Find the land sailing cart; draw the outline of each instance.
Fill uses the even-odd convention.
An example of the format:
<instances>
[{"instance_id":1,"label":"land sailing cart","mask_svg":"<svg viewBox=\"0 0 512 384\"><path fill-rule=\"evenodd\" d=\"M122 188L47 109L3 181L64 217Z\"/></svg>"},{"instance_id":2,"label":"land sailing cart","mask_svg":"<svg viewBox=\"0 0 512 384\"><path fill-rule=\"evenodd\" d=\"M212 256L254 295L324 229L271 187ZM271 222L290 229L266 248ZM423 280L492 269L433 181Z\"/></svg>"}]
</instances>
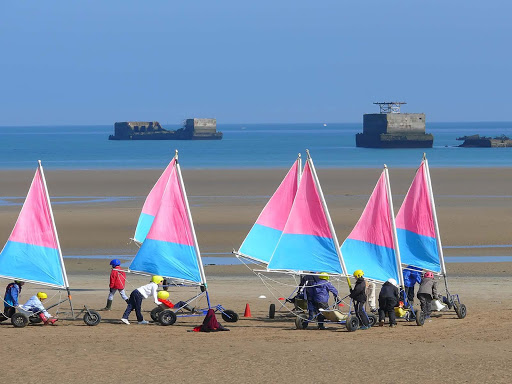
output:
<instances>
[{"instance_id":1,"label":"land sailing cart","mask_svg":"<svg viewBox=\"0 0 512 384\"><path fill-rule=\"evenodd\" d=\"M0 278L26 282L67 291L67 297L48 307L47 309L56 307L69 300L70 312L56 312L69 316L61 319L68 320L77 320L83 313L83 320L87 325L96 326L101 320L99 313L90 309L86 306L78 312L72 306L70 289L59 241L41 161L40 161L25 201L12 232L0 255ZM41 321L37 314L26 310L21 305L11 318L11 322L14 327L21 328L30 323L37 323ZM7 320L2 314L1 319Z\"/></svg>"},{"instance_id":2,"label":"land sailing cart","mask_svg":"<svg viewBox=\"0 0 512 384\"><path fill-rule=\"evenodd\" d=\"M165 309L160 306L153 309L151 313L153 320L157 321L162 325L171 325L175 323L178 317L204 316L211 307L227 322L236 322L239 318L237 313L220 305L211 306L203 264L185 189L178 160L178 151L175 155L147 197L138 222L133 240L141 245L129 268L129 272L147 275L159 275L165 277L168 287L183 288L194 288L197 292L181 306L172 309ZM202 298L206 298L207 307L188 311L184 308L197 302Z\"/></svg>"}]
</instances>

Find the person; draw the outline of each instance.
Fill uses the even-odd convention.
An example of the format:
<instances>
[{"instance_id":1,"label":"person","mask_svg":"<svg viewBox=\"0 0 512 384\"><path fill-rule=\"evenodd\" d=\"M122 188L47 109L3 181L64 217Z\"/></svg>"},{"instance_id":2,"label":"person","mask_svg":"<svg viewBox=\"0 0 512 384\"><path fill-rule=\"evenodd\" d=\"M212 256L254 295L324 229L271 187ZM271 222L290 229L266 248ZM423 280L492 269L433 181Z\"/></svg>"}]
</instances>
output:
<instances>
[{"instance_id":1,"label":"person","mask_svg":"<svg viewBox=\"0 0 512 384\"><path fill-rule=\"evenodd\" d=\"M4 313L7 318L11 318L15 312L15 308L19 305L18 299L19 301L19 296L21 292L24 282L16 280L15 281L7 285L4 297Z\"/></svg>"},{"instance_id":2,"label":"person","mask_svg":"<svg viewBox=\"0 0 512 384\"><path fill-rule=\"evenodd\" d=\"M142 286L131 292L128 302L127 307L121 319L122 323L129 325L130 323L128 319L131 312L135 309L138 324L148 324L148 321L143 319L142 310L142 300L152 296L156 305L162 304L158 299L157 293L158 289L158 286L162 284L164 280L162 276L154 275L156 276L152 276L150 283Z\"/></svg>"},{"instance_id":3,"label":"person","mask_svg":"<svg viewBox=\"0 0 512 384\"><path fill-rule=\"evenodd\" d=\"M396 319L395 312L394 308L398 305L399 301L399 291L396 280L390 277L383 285L379 294L379 326L383 326L385 321L386 313L389 319L389 324L391 328L396 327Z\"/></svg>"},{"instance_id":4,"label":"person","mask_svg":"<svg viewBox=\"0 0 512 384\"><path fill-rule=\"evenodd\" d=\"M176 310L184 309L194 313L196 311L195 307L191 307L186 303L188 302L180 301L175 304L168 300L170 295L168 291L163 290L158 292L157 295L158 300L166 307L171 309L176 308Z\"/></svg>"},{"instance_id":5,"label":"person","mask_svg":"<svg viewBox=\"0 0 512 384\"><path fill-rule=\"evenodd\" d=\"M198 326L191 330L193 332L210 332L225 331L229 331L229 329L223 326L217 321L214 309L209 309L201 326Z\"/></svg>"},{"instance_id":6,"label":"person","mask_svg":"<svg viewBox=\"0 0 512 384\"><path fill-rule=\"evenodd\" d=\"M109 294L107 300L107 304L103 310L107 311L111 310L113 299L117 290L125 302L128 303L129 299L125 292L125 288L126 276L125 272L121 269L120 265L121 263L119 259L114 259L110 261L111 268L109 288L110 288Z\"/></svg>"},{"instance_id":7,"label":"person","mask_svg":"<svg viewBox=\"0 0 512 384\"><path fill-rule=\"evenodd\" d=\"M412 307L414 302L414 293L416 283L421 284L421 270L413 266L407 266L403 271L404 284L405 290L405 294L407 298L407 302L408 306Z\"/></svg>"},{"instance_id":8,"label":"person","mask_svg":"<svg viewBox=\"0 0 512 384\"><path fill-rule=\"evenodd\" d=\"M371 312L377 312L376 301L376 285L373 281L368 284L366 295L367 293L367 296Z\"/></svg>"},{"instance_id":9,"label":"person","mask_svg":"<svg viewBox=\"0 0 512 384\"><path fill-rule=\"evenodd\" d=\"M426 319L430 319L431 315L431 305L432 299L437 299L437 283L434 279L433 273L429 271L430 272L425 272L418 291L417 296L420 302L421 310L424 314Z\"/></svg>"},{"instance_id":10,"label":"person","mask_svg":"<svg viewBox=\"0 0 512 384\"><path fill-rule=\"evenodd\" d=\"M50 324L54 326L58 319L53 317L45 308L42 302L47 299L48 295L44 292L39 292L33 296L23 305L23 309L30 311L38 315L39 317L45 325Z\"/></svg>"},{"instance_id":11,"label":"person","mask_svg":"<svg viewBox=\"0 0 512 384\"><path fill-rule=\"evenodd\" d=\"M350 296L354 302L354 309L357 317L361 325L358 329L365 330L370 328L368 316L364 310L364 306L367 299L366 292L366 282L364 278L364 272L361 270L357 270L353 272L353 276L357 279L354 288L350 290Z\"/></svg>"},{"instance_id":12,"label":"person","mask_svg":"<svg viewBox=\"0 0 512 384\"><path fill-rule=\"evenodd\" d=\"M325 329L324 320L325 320L324 316L320 313L320 309L327 309L329 306L328 302L329 300L329 292L331 292L336 300L338 299L338 291L329 281L329 276L327 272L322 272L318 275L309 275L306 289L307 305L309 315L308 320L303 322L303 329L307 328L308 324L312 320L318 315L317 320L317 325L318 329L323 330Z\"/></svg>"}]
</instances>

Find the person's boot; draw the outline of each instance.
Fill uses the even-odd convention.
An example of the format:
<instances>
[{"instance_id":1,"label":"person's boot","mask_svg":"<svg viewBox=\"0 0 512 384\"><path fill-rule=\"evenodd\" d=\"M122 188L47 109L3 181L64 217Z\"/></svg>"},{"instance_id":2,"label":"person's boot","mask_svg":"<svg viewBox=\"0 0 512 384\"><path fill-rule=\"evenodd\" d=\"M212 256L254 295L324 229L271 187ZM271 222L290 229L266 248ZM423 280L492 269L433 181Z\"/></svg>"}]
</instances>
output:
<instances>
[{"instance_id":1,"label":"person's boot","mask_svg":"<svg viewBox=\"0 0 512 384\"><path fill-rule=\"evenodd\" d=\"M101 310L105 311L109 311L111 310L112 300L107 300L107 302L106 307Z\"/></svg>"},{"instance_id":2,"label":"person's boot","mask_svg":"<svg viewBox=\"0 0 512 384\"><path fill-rule=\"evenodd\" d=\"M59 320L56 318L49 318L45 324L47 324L56 325L55 323Z\"/></svg>"}]
</instances>

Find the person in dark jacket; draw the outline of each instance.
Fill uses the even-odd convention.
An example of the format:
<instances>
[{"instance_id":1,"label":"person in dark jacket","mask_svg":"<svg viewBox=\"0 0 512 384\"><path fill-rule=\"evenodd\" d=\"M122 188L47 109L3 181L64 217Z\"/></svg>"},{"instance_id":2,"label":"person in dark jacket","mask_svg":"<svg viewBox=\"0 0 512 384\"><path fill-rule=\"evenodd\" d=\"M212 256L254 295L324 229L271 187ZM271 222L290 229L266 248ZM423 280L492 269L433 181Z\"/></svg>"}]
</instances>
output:
<instances>
[{"instance_id":1,"label":"person in dark jacket","mask_svg":"<svg viewBox=\"0 0 512 384\"><path fill-rule=\"evenodd\" d=\"M306 328L311 320L313 320L318 314L317 321L318 329L325 329L324 323L325 317L320 313L320 309L327 309L329 306L328 302L329 300L329 291L333 294L334 298L337 299L338 293L337 289L329 282L329 276L327 272L323 272L318 275L308 275L307 280L306 295L309 315L308 320L303 322L303 328Z\"/></svg>"},{"instance_id":2,"label":"person in dark jacket","mask_svg":"<svg viewBox=\"0 0 512 384\"><path fill-rule=\"evenodd\" d=\"M364 330L370 328L368 316L364 310L364 306L367 299L366 292L366 282L364 278L364 272L361 270L357 270L353 272L353 276L357 279L354 288L350 290L350 296L354 302L354 309L359 321L361 325L359 329Z\"/></svg>"},{"instance_id":3,"label":"person in dark jacket","mask_svg":"<svg viewBox=\"0 0 512 384\"><path fill-rule=\"evenodd\" d=\"M21 292L24 282L20 281L15 281L7 285L4 297L4 313L6 317L11 318L15 312L15 308L19 305L18 299L19 301L19 296Z\"/></svg>"},{"instance_id":4,"label":"person in dark jacket","mask_svg":"<svg viewBox=\"0 0 512 384\"><path fill-rule=\"evenodd\" d=\"M390 277L383 285L380 292L379 297L379 326L383 326L385 321L385 317L387 313L389 320L390 327L396 327L396 320L394 308L398 305L399 301L399 291L396 280Z\"/></svg>"},{"instance_id":5,"label":"person in dark jacket","mask_svg":"<svg viewBox=\"0 0 512 384\"><path fill-rule=\"evenodd\" d=\"M423 277L422 281L419 288L417 296L420 302L421 310L425 315L425 319L429 319L431 315L431 305L432 299L437 299L437 284L435 280L432 272L426 272Z\"/></svg>"},{"instance_id":6,"label":"person in dark jacket","mask_svg":"<svg viewBox=\"0 0 512 384\"><path fill-rule=\"evenodd\" d=\"M403 271L404 284L405 288L405 293L407 296L407 302L410 307L412 307L414 300L414 291L416 283L421 284L421 270L413 266L407 266Z\"/></svg>"}]
</instances>

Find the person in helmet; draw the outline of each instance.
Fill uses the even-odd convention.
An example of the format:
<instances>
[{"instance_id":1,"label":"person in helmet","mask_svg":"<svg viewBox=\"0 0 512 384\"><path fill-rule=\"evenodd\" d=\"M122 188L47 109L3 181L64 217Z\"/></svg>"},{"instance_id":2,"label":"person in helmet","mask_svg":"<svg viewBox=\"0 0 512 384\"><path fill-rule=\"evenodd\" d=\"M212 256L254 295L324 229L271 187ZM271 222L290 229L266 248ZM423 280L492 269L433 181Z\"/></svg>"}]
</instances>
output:
<instances>
[{"instance_id":1,"label":"person in helmet","mask_svg":"<svg viewBox=\"0 0 512 384\"><path fill-rule=\"evenodd\" d=\"M308 320L303 322L303 328L306 328L311 320L313 320L318 314L317 321L317 327L322 330L325 329L324 320L325 320L324 316L320 313L320 309L327 309L329 306L328 302L329 300L329 292L331 292L337 301L338 291L329 281L329 276L327 272L322 272L318 275L310 275L307 277L306 290L307 306L309 315Z\"/></svg>"},{"instance_id":2,"label":"person in helmet","mask_svg":"<svg viewBox=\"0 0 512 384\"><path fill-rule=\"evenodd\" d=\"M365 330L370 328L368 316L364 310L364 306L367 299L366 292L366 282L364 278L364 272L361 270L357 270L353 272L353 276L357 279L354 288L350 290L350 296L354 302L354 309L360 323L360 329Z\"/></svg>"},{"instance_id":3,"label":"person in helmet","mask_svg":"<svg viewBox=\"0 0 512 384\"><path fill-rule=\"evenodd\" d=\"M379 326L383 326L385 321L386 313L389 319L389 323L390 327L396 327L396 318L394 308L398 305L399 301L399 291L396 280L390 277L383 285L380 292L379 297Z\"/></svg>"},{"instance_id":4,"label":"person in helmet","mask_svg":"<svg viewBox=\"0 0 512 384\"><path fill-rule=\"evenodd\" d=\"M426 319L430 319L431 313L431 305L432 299L437 299L437 283L434 279L434 274L431 272L425 272L423 277L418 291L417 296L420 302L421 310L424 314Z\"/></svg>"},{"instance_id":5,"label":"person in helmet","mask_svg":"<svg viewBox=\"0 0 512 384\"><path fill-rule=\"evenodd\" d=\"M6 318L10 318L15 313L15 309L19 304L18 300L23 286L24 282L17 280L7 285L5 292L4 299L4 314Z\"/></svg>"},{"instance_id":6,"label":"person in helmet","mask_svg":"<svg viewBox=\"0 0 512 384\"><path fill-rule=\"evenodd\" d=\"M142 309L142 300L152 296L156 305L162 305L158 298L158 286L162 284L164 279L160 276L154 275L156 276L152 276L150 283L142 286L131 292L128 303L127 307L121 319L124 324L130 324L128 319L131 312L135 309L138 324L148 324L148 321L143 320Z\"/></svg>"},{"instance_id":7,"label":"person in helmet","mask_svg":"<svg viewBox=\"0 0 512 384\"><path fill-rule=\"evenodd\" d=\"M55 323L58 319L53 317L44 307L43 303L48 297L45 292L39 292L30 298L23 306L24 310L30 311L38 315L45 325L52 324L50 325L55 325Z\"/></svg>"},{"instance_id":8,"label":"person in helmet","mask_svg":"<svg viewBox=\"0 0 512 384\"><path fill-rule=\"evenodd\" d=\"M414 293L416 283L421 284L421 270L413 266L408 266L403 269L403 273L405 292L407 299L408 306L412 307L414 300Z\"/></svg>"},{"instance_id":9,"label":"person in helmet","mask_svg":"<svg viewBox=\"0 0 512 384\"><path fill-rule=\"evenodd\" d=\"M110 282L109 286L110 290L107 300L106 307L102 310L111 310L113 299L117 290L119 292L124 301L128 303L128 297L125 292L125 288L126 276L125 272L121 269L120 265L121 263L119 259L114 259L110 261L111 268L110 278Z\"/></svg>"}]
</instances>

